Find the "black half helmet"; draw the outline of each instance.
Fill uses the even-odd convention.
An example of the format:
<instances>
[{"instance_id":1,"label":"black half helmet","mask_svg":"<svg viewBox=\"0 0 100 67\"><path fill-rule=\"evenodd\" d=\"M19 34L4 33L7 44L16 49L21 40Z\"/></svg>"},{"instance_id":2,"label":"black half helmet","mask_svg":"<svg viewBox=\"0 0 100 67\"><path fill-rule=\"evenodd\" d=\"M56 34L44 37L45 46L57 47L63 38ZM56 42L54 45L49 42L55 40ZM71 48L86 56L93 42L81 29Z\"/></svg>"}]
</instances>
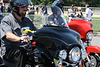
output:
<instances>
[{"instance_id":1,"label":"black half helmet","mask_svg":"<svg viewBox=\"0 0 100 67\"><path fill-rule=\"evenodd\" d=\"M10 0L10 3L17 3L23 5L32 5L32 4L31 0Z\"/></svg>"},{"instance_id":2,"label":"black half helmet","mask_svg":"<svg viewBox=\"0 0 100 67\"><path fill-rule=\"evenodd\" d=\"M20 7L24 6L28 5L26 6L31 5L32 5L32 2L29 0L10 0L10 6L11 10L15 12L20 16L19 11L19 7L22 6Z\"/></svg>"},{"instance_id":3,"label":"black half helmet","mask_svg":"<svg viewBox=\"0 0 100 67\"><path fill-rule=\"evenodd\" d=\"M28 5L32 5L32 2L29 0L10 0L10 4L11 8L13 8L23 6Z\"/></svg>"},{"instance_id":4,"label":"black half helmet","mask_svg":"<svg viewBox=\"0 0 100 67\"><path fill-rule=\"evenodd\" d=\"M20 5L32 5L32 2L29 0L17 0L14 2Z\"/></svg>"},{"instance_id":5,"label":"black half helmet","mask_svg":"<svg viewBox=\"0 0 100 67\"><path fill-rule=\"evenodd\" d=\"M57 15L58 10L59 11L61 15L61 9L57 6L51 6L51 9L54 15L55 13Z\"/></svg>"}]
</instances>

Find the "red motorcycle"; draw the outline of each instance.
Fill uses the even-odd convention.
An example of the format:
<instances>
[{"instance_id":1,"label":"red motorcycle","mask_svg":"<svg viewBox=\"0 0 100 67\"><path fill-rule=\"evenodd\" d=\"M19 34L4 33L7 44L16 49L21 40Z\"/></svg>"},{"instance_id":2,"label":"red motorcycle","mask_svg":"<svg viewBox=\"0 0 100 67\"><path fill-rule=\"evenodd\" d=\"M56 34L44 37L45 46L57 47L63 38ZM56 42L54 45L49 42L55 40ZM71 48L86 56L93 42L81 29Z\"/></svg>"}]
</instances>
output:
<instances>
[{"instance_id":1,"label":"red motorcycle","mask_svg":"<svg viewBox=\"0 0 100 67\"><path fill-rule=\"evenodd\" d=\"M90 22L82 18L74 17L76 18L72 18L70 22L68 24L70 29L71 29L77 32L81 35L81 39L83 43L83 47L84 45L83 49L85 50L88 57L86 57L86 60L83 60L82 63L81 67L85 67L83 66L90 67L100 67L100 47L99 46L95 46L91 45L91 41L93 36L93 29L92 28L93 24ZM87 61L88 59L88 63Z\"/></svg>"}]
</instances>

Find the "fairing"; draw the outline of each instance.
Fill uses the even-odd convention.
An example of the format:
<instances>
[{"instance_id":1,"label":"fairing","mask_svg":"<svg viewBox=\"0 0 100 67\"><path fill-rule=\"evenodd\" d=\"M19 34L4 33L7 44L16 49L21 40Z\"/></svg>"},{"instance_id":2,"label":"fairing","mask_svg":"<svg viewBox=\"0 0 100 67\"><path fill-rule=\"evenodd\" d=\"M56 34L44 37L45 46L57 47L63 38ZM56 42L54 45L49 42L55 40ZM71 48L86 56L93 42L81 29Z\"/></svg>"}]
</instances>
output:
<instances>
[{"instance_id":1,"label":"fairing","mask_svg":"<svg viewBox=\"0 0 100 67\"><path fill-rule=\"evenodd\" d=\"M66 28L60 27L43 27L43 28L36 31L35 34L36 35L42 36L46 36L54 38L58 38L58 39L62 40L68 44L72 44L76 43L80 44L79 43L76 38L76 37L80 37L80 35L76 32L72 30L68 29L70 28L64 27Z\"/></svg>"},{"instance_id":2,"label":"fairing","mask_svg":"<svg viewBox=\"0 0 100 67\"><path fill-rule=\"evenodd\" d=\"M81 39L83 40L87 40L86 37L87 32L91 31L92 33L93 31L93 29L91 27L92 23L81 18L75 18L71 20L72 21L68 23L69 28L77 32L81 35Z\"/></svg>"},{"instance_id":3,"label":"fairing","mask_svg":"<svg viewBox=\"0 0 100 67\"><path fill-rule=\"evenodd\" d=\"M44 28L38 30L33 34L38 37L39 37L37 40L37 37L35 41L40 44L36 46L38 47L36 48L39 48L42 52L41 48L43 48L44 49L43 52L44 52L44 50L46 51L48 52L46 52L49 56L57 58L56 55L57 57L57 52L59 52L59 50L64 49L68 51L75 46L77 46L81 48L81 46L77 40L76 38L81 36L76 32L72 30L68 29L70 28L64 27L65 28L61 27L42 27ZM49 55L50 54L52 55Z\"/></svg>"}]
</instances>

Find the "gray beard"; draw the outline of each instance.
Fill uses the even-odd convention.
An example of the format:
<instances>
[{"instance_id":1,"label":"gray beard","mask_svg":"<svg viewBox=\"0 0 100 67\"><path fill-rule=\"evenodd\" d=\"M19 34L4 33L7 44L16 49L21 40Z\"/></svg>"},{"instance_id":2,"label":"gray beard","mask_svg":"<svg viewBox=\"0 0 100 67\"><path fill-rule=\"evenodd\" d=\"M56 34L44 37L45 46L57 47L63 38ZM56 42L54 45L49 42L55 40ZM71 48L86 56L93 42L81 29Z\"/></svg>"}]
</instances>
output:
<instances>
[{"instance_id":1,"label":"gray beard","mask_svg":"<svg viewBox=\"0 0 100 67\"><path fill-rule=\"evenodd\" d=\"M21 17L25 17L26 13L24 15L23 13L19 15L21 15Z\"/></svg>"}]
</instances>

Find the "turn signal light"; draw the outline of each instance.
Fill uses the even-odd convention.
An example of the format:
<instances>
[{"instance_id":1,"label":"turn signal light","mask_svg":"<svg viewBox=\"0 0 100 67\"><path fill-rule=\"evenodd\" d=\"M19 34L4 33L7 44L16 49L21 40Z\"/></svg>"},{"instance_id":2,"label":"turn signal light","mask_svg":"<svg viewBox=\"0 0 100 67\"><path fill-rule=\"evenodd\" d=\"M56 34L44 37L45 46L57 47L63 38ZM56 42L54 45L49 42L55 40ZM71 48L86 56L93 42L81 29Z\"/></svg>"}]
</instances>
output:
<instances>
[{"instance_id":1,"label":"turn signal light","mask_svg":"<svg viewBox=\"0 0 100 67\"><path fill-rule=\"evenodd\" d=\"M62 64L60 67L64 67Z\"/></svg>"},{"instance_id":2,"label":"turn signal light","mask_svg":"<svg viewBox=\"0 0 100 67\"><path fill-rule=\"evenodd\" d=\"M35 40L32 44L33 48L34 47L36 43Z\"/></svg>"},{"instance_id":3,"label":"turn signal light","mask_svg":"<svg viewBox=\"0 0 100 67\"><path fill-rule=\"evenodd\" d=\"M86 59L88 60L87 56Z\"/></svg>"},{"instance_id":4,"label":"turn signal light","mask_svg":"<svg viewBox=\"0 0 100 67\"><path fill-rule=\"evenodd\" d=\"M79 67L83 67L81 64Z\"/></svg>"}]
</instances>

